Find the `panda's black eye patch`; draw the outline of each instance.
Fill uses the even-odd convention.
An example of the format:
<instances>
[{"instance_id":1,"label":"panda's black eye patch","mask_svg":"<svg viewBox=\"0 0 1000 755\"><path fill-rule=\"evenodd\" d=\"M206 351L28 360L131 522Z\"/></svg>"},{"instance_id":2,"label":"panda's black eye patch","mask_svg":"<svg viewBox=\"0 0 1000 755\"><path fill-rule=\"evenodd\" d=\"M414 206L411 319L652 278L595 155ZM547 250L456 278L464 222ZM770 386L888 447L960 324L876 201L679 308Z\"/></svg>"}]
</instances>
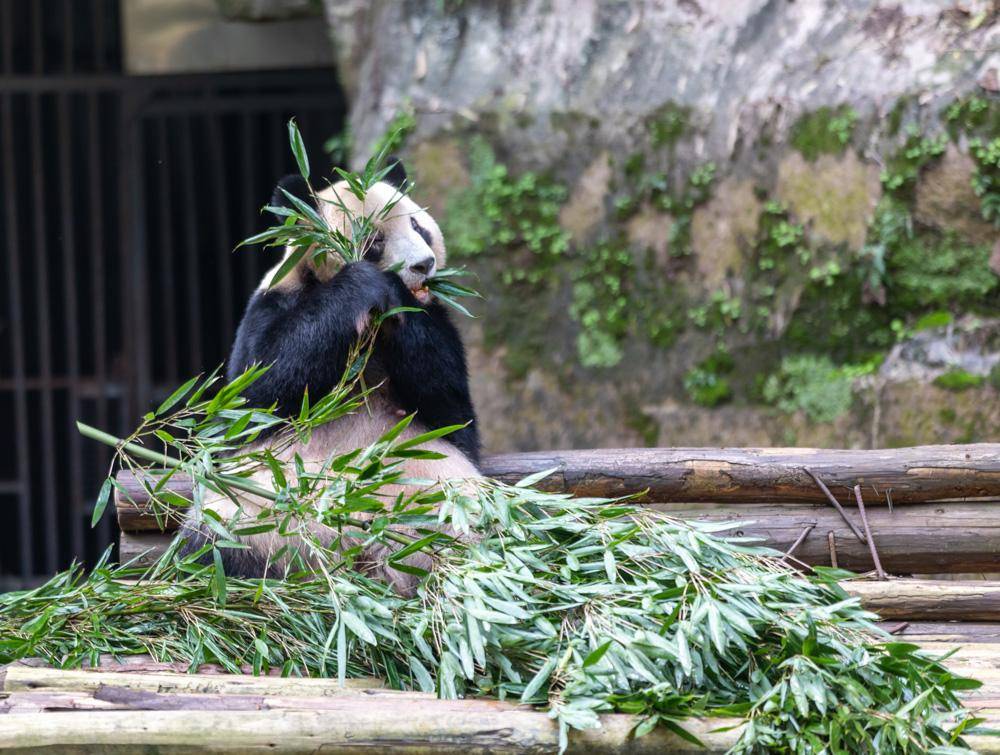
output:
<instances>
[{"instance_id":1,"label":"panda's black eye patch","mask_svg":"<svg viewBox=\"0 0 1000 755\"><path fill-rule=\"evenodd\" d=\"M432 244L432 237L430 232L419 224L415 218L411 217L411 226L422 238L430 247Z\"/></svg>"},{"instance_id":2,"label":"panda's black eye patch","mask_svg":"<svg viewBox=\"0 0 1000 755\"><path fill-rule=\"evenodd\" d=\"M364 259L372 263L377 264L381 262L385 251L385 238L383 232L378 232L371 236L367 244L367 248L364 255Z\"/></svg>"}]
</instances>

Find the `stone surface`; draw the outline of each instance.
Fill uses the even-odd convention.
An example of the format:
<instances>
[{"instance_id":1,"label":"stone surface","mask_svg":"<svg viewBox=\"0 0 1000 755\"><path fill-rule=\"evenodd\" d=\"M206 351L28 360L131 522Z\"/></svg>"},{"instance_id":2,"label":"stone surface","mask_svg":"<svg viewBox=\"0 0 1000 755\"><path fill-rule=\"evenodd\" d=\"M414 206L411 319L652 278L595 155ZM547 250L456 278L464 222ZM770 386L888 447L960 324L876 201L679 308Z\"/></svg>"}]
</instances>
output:
<instances>
[{"instance_id":1,"label":"stone surface","mask_svg":"<svg viewBox=\"0 0 1000 755\"><path fill-rule=\"evenodd\" d=\"M976 165L968 155L963 153L953 144L949 144L945 153L922 173L916 188L916 198L914 216L915 220L942 230L954 230L975 243L986 244L997 238L999 231L983 219L978 209L979 201L972 188L972 180Z\"/></svg>"},{"instance_id":2,"label":"stone surface","mask_svg":"<svg viewBox=\"0 0 1000 755\"><path fill-rule=\"evenodd\" d=\"M801 265L764 303L763 328L687 326L669 346L655 346L643 333L640 319L630 326L621 363L612 369L583 369L575 356L579 324L569 315L573 279L588 244L624 241L632 247L638 270L650 250L652 282L664 292L652 309L677 307L681 318L710 291L737 297L752 286L751 250L764 200L780 197L819 245L860 249L881 188L882 160L903 142L905 130L888 136L881 126L898 103L909 103L903 125L940 130L939 111L957 96L976 91L1000 44L1000 25L992 15L973 29L968 16L944 0L887 4L876 0L771 1L549 0L388 3L371 0L324 0L341 77L350 98L355 164L360 164L393 117L404 108L414 113L418 125L406 143L406 156L418 181L417 200L441 213L449 193L467 186L470 139L484 139L514 176L527 169L564 185L570 194L558 218L574 242L544 287L502 286L496 270L530 256L505 249L502 261L485 253L467 260L489 301L475 303L479 321L463 321L484 440L490 450L642 444L778 445L792 443L857 446L875 443L944 441L966 432L978 439L997 432L974 402L998 404L995 392L950 394L925 383L919 391L890 380L835 423L820 426L761 407L693 407L684 389L684 376L723 340L753 356L736 370L748 384L756 373L773 369L781 354L767 343L783 331L811 269ZM844 151L807 162L787 141L796 120L824 106L855 111L858 123ZM968 173L948 157L926 171L930 186L918 185L919 222L948 221ZM712 161L717 175L705 201L692 209L659 210L639 184L654 174L681 205L692 170ZM821 265L848 251L824 249L809 265ZM617 216L618 200L636 199L637 211ZM690 258L671 242L690 232ZM626 167L636 155L644 158L638 177ZM918 417L944 411L929 424ZM910 394L926 405L906 404Z\"/></svg>"},{"instance_id":3,"label":"stone surface","mask_svg":"<svg viewBox=\"0 0 1000 755\"><path fill-rule=\"evenodd\" d=\"M716 290L727 277L738 277L742 274L748 251L752 248L757 231L762 202L755 196L752 181L728 177L716 187L710 200L694 212L692 223L692 243L696 259L696 266L699 279L706 290Z\"/></svg>"},{"instance_id":4,"label":"stone surface","mask_svg":"<svg viewBox=\"0 0 1000 755\"><path fill-rule=\"evenodd\" d=\"M841 155L822 155L814 162L807 161L798 152L789 152L778 165L777 197L787 205L800 222L808 223L812 233L821 240L837 244L845 244L854 249L859 249L863 244L870 219L881 194L879 169L876 165L863 163L853 151L846 151Z\"/></svg>"},{"instance_id":5,"label":"stone surface","mask_svg":"<svg viewBox=\"0 0 1000 755\"><path fill-rule=\"evenodd\" d=\"M608 152L602 152L584 171L579 178L559 216L560 225L570 234L572 241L582 242L587 240L594 229L604 220L606 199L612 175Z\"/></svg>"}]
</instances>

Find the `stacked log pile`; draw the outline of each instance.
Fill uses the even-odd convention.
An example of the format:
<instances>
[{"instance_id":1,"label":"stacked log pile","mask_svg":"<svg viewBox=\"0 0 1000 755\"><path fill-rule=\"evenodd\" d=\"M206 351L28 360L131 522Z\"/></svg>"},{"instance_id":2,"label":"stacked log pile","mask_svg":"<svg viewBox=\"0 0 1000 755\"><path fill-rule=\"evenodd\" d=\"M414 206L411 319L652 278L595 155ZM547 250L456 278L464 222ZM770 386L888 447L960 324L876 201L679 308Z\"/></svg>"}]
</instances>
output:
<instances>
[{"instance_id":1,"label":"stacked log pile","mask_svg":"<svg viewBox=\"0 0 1000 755\"><path fill-rule=\"evenodd\" d=\"M487 457L483 463L484 474L511 483L544 469L557 469L539 487L586 496L612 497L638 494L638 504L679 518L738 522L733 534L759 536L769 545L784 552L794 547L793 558L808 565L835 565L861 573L876 568L853 491L858 485L875 548L885 570L895 574L962 573L1000 571L1000 443L862 451L805 449L626 449L522 453ZM159 521L149 512L147 488L125 471L120 474L116 502L122 534L120 559L154 560L179 522L174 519ZM168 484L176 493L190 498L191 481L175 476Z\"/></svg>"}]
</instances>

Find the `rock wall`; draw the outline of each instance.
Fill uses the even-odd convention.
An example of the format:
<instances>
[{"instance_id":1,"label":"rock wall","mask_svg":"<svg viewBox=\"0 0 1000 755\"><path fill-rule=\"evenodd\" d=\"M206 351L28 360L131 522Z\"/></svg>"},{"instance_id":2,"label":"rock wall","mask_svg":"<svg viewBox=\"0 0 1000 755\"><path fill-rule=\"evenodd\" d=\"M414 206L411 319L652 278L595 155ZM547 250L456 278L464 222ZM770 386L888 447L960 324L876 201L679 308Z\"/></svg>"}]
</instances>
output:
<instances>
[{"instance_id":1,"label":"rock wall","mask_svg":"<svg viewBox=\"0 0 1000 755\"><path fill-rule=\"evenodd\" d=\"M572 0L379 2L363 0L326 0L339 69L352 102L350 125L355 163L394 129L417 185L415 197L443 219L452 262L474 271L487 298L464 323L486 446L492 450L605 445L882 445L997 439L1000 421L1000 113L1000 3L742 0L677 2Z\"/></svg>"}]
</instances>

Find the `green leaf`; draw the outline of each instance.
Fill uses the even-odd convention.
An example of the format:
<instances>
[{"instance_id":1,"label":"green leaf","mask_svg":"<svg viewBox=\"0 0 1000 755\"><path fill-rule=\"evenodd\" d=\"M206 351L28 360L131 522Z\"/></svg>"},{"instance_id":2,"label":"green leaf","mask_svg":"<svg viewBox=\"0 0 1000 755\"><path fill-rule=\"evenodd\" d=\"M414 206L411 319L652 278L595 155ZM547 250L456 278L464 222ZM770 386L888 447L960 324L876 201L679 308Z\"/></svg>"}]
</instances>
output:
<instances>
[{"instance_id":1,"label":"green leaf","mask_svg":"<svg viewBox=\"0 0 1000 755\"><path fill-rule=\"evenodd\" d=\"M515 487L520 488L527 488L532 487L540 481L560 470L558 466L556 466L532 474L525 477L516 483L515 482Z\"/></svg>"},{"instance_id":2,"label":"green leaf","mask_svg":"<svg viewBox=\"0 0 1000 755\"><path fill-rule=\"evenodd\" d=\"M268 285L268 289L272 288L294 270L307 252L307 248L300 247L293 250L287 256L273 275Z\"/></svg>"},{"instance_id":3,"label":"green leaf","mask_svg":"<svg viewBox=\"0 0 1000 755\"><path fill-rule=\"evenodd\" d=\"M111 496L112 484L111 478L107 478L103 483L98 494L95 504L91 519L91 528L96 527L98 523L103 515Z\"/></svg>"},{"instance_id":4,"label":"green leaf","mask_svg":"<svg viewBox=\"0 0 1000 755\"><path fill-rule=\"evenodd\" d=\"M583 668L587 668L596 664L602 659L612 644L613 640L608 640L590 653L585 657L582 664Z\"/></svg>"},{"instance_id":5,"label":"green leaf","mask_svg":"<svg viewBox=\"0 0 1000 755\"><path fill-rule=\"evenodd\" d=\"M372 645L376 645L377 641L374 634L360 617L353 613L345 610L341 614L341 618L351 632L364 642Z\"/></svg>"},{"instance_id":6,"label":"green leaf","mask_svg":"<svg viewBox=\"0 0 1000 755\"><path fill-rule=\"evenodd\" d=\"M557 658L549 657L526 686L521 696L521 702L526 703L532 700L546 682L554 669L558 661Z\"/></svg>"},{"instance_id":7,"label":"green leaf","mask_svg":"<svg viewBox=\"0 0 1000 755\"><path fill-rule=\"evenodd\" d=\"M298 166L300 173L304 179L308 180L310 176L310 167L306 150L303 139L293 117L288 123L289 142Z\"/></svg>"},{"instance_id":8,"label":"green leaf","mask_svg":"<svg viewBox=\"0 0 1000 755\"><path fill-rule=\"evenodd\" d=\"M160 416L164 414L183 398L194 386L200 380L200 374L188 380L177 389L161 403L155 411L155 416Z\"/></svg>"},{"instance_id":9,"label":"green leaf","mask_svg":"<svg viewBox=\"0 0 1000 755\"><path fill-rule=\"evenodd\" d=\"M214 575L212 584L213 594L219 604L225 606L227 599L227 582L223 564L221 551L217 548L213 549Z\"/></svg>"}]
</instances>

